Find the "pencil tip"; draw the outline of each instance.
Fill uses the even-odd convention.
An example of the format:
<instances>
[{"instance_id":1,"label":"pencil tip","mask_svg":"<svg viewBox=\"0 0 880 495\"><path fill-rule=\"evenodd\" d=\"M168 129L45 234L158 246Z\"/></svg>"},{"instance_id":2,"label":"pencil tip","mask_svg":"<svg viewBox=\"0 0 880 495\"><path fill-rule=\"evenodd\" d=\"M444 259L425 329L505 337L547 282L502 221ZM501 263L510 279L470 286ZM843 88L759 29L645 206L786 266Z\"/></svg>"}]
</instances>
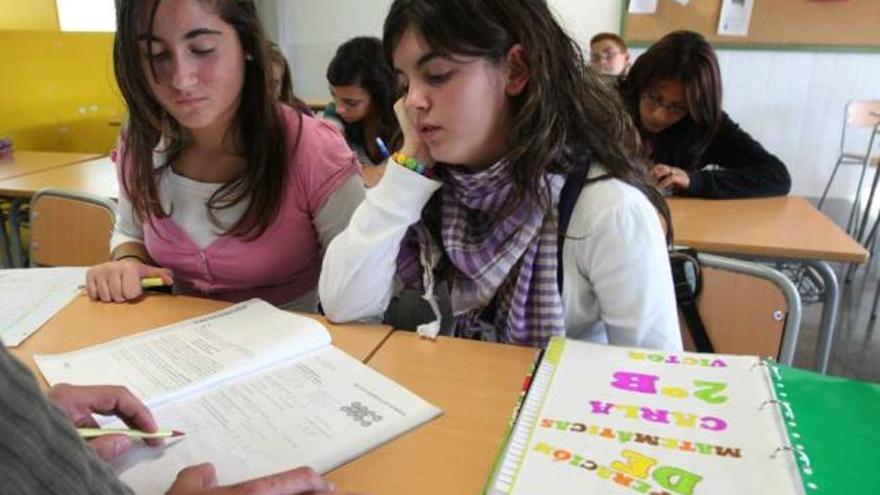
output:
<instances>
[{"instance_id":1,"label":"pencil tip","mask_svg":"<svg viewBox=\"0 0 880 495\"><path fill-rule=\"evenodd\" d=\"M175 437L184 436L185 434L184 432L177 430L172 430L172 435L170 436Z\"/></svg>"}]
</instances>

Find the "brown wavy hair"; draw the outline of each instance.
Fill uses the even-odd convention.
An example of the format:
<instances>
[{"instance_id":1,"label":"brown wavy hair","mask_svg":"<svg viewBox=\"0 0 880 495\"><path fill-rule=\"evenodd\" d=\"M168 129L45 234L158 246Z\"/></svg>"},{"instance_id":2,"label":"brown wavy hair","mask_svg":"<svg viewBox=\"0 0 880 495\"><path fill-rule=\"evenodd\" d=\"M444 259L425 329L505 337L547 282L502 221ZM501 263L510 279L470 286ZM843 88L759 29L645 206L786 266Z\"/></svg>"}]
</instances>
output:
<instances>
[{"instance_id":1,"label":"brown wavy hair","mask_svg":"<svg viewBox=\"0 0 880 495\"><path fill-rule=\"evenodd\" d=\"M223 185L213 194L208 203L211 221L216 224L215 211L231 207L243 201L250 201L242 217L225 233L252 239L261 235L278 215L287 179L288 141L285 122L277 107L271 86L271 65L265 37L254 2L250 0L205 0L221 19L233 27L247 56L243 87L233 121L222 140L236 153L247 158L247 166L242 176ZM114 42L113 57L116 80L127 105L129 117L122 139L123 145L122 164L130 159L131 168L123 168L122 185L131 202L136 218L141 221L170 216L161 206L156 179L165 167L170 167L186 146L186 131L164 110L151 91L147 77L156 77L154 67L145 72L138 40L144 34L151 37L159 0L151 3L126 0L116 0L117 30ZM162 167L154 167L153 153L163 137L168 160ZM298 144L301 118L296 112L297 128L294 152Z\"/></svg>"},{"instance_id":2,"label":"brown wavy hair","mask_svg":"<svg viewBox=\"0 0 880 495\"><path fill-rule=\"evenodd\" d=\"M683 120L690 120L695 124L696 130L691 151L697 163L711 143L723 120L722 101L722 82L718 60L711 44L699 33L681 30L667 34L640 56L632 66L622 85L623 94L628 108L642 135L643 140L652 141L652 137L643 131L639 110L639 101L643 93L658 83L667 80L680 82L684 87L689 115Z\"/></svg>"},{"instance_id":3,"label":"brown wavy hair","mask_svg":"<svg viewBox=\"0 0 880 495\"><path fill-rule=\"evenodd\" d=\"M513 184L515 201L510 201L510 209L525 200L532 200L547 210L551 209L550 198L541 192L550 190L541 186L548 173L570 174L587 168L594 161L604 166L609 176L632 185L644 193L664 218L667 225L671 225L667 204L655 189L647 185L645 165L635 159L640 147L638 135L617 92L590 69L575 41L570 38L555 19L544 0L395 0L384 23L383 43L386 57L393 66L392 55L406 29L411 27L419 31L432 49L444 54L482 57L495 64L501 63L513 45L521 43L531 75L525 90L520 95L511 98L513 126L507 138L509 165L507 169Z\"/></svg>"}]
</instances>

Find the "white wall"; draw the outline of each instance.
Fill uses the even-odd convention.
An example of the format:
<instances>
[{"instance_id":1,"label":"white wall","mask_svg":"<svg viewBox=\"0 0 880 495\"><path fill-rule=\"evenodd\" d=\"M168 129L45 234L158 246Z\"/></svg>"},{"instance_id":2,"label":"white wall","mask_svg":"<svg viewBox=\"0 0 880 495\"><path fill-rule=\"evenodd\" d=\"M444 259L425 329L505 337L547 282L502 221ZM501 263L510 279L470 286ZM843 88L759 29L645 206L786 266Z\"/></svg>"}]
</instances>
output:
<instances>
[{"instance_id":1,"label":"white wall","mask_svg":"<svg viewBox=\"0 0 880 495\"><path fill-rule=\"evenodd\" d=\"M784 161L792 171L794 194L819 196L836 158L844 105L849 99L880 99L880 54L865 54L719 50L725 88L725 110L750 133ZM339 44L356 35L380 36L383 19L392 0L260 0L276 3L278 41L293 64L295 89L299 95L308 98L322 98L328 95L324 76L327 64ZM622 0L548 0L551 6L567 30L584 48L591 34L602 31L618 32ZM857 177L855 167L848 167L839 177L832 196L852 195Z\"/></svg>"},{"instance_id":2,"label":"white wall","mask_svg":"<svg viewBox=\"0 0 880 495\"><path fill-rule=\"evenodd\" d=\"M294 85L298 95L305 98L320 98L329 96L325 76L326 67L339 44L354 36L365 35L381 37L383 21L392 0L274 0L277 6L278 24L276 29L282 49L292 62L294 74ZM619 27L621 0L548 0L551 6L565 27L581 45L585 46L592 34L602 31L617 31ZM261 0L270 4L273 0Z\"/></svg>"}]
</instances>

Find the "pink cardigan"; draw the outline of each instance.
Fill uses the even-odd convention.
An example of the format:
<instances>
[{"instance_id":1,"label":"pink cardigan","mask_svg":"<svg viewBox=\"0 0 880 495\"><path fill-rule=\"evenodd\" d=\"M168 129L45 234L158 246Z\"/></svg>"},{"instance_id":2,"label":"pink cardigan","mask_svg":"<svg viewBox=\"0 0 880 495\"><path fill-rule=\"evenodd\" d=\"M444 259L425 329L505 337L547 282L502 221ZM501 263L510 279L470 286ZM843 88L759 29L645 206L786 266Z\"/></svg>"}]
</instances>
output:
<instances>
[{"instance_id":1,"label":"pink cardigan","mask_svg":"<svg viewBox=\"0 0 880 495\"><path fill-rule=\"evenodd\" d=\"M260 237L247 242L241 238L227 235L222 236L203 249L199 248L171 218L153 218L143 224L145 245L151 257L160 265L173 271L176 291L231 301L239 301L258 297L277 305L296 299L315 288L319 277L323 254L312 220L329 197L351 176L360 174L359 163L340 133L329 123L303 115L300 140L295 156L292 151L297 131L297 116L291 108L281 105L288 132L289 152L288 179L279 214Z\"/></svg>"}]
</instances>

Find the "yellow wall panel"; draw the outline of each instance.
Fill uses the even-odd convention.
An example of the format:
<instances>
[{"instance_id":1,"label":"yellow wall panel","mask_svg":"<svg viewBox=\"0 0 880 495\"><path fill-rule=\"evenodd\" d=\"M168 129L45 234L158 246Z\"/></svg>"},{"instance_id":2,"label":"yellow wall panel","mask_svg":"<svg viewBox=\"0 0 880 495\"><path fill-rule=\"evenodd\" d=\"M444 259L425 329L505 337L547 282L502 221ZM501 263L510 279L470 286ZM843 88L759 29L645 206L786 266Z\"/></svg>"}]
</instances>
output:
<instances>
[{"instance_id":1,"label":"yellow wall panel","mask_svg":"<svg viewBox=\"0 0 880 495\"><path fill-rule=\"evenodd\" d=\"M0 0L0 30L58 30L59 26L55 0Z\"/></svg>"},{"instance_id":2,"label":"yellow wall panel","mask_svg":"<svg viewBox=\"0 0 880 495\"><path fill-rule=\"evenodd\" d=\"M12 137L16 149L29 149L94 152L107 152L113 144L119 129L111 124L122 119L124 107L115 82L112 69L112 51L113 35L105 33L77 33L14 31L0 31L0 53L4 54L4 74L0 81L0 136Z\"/></svg>"}]
</instances>

